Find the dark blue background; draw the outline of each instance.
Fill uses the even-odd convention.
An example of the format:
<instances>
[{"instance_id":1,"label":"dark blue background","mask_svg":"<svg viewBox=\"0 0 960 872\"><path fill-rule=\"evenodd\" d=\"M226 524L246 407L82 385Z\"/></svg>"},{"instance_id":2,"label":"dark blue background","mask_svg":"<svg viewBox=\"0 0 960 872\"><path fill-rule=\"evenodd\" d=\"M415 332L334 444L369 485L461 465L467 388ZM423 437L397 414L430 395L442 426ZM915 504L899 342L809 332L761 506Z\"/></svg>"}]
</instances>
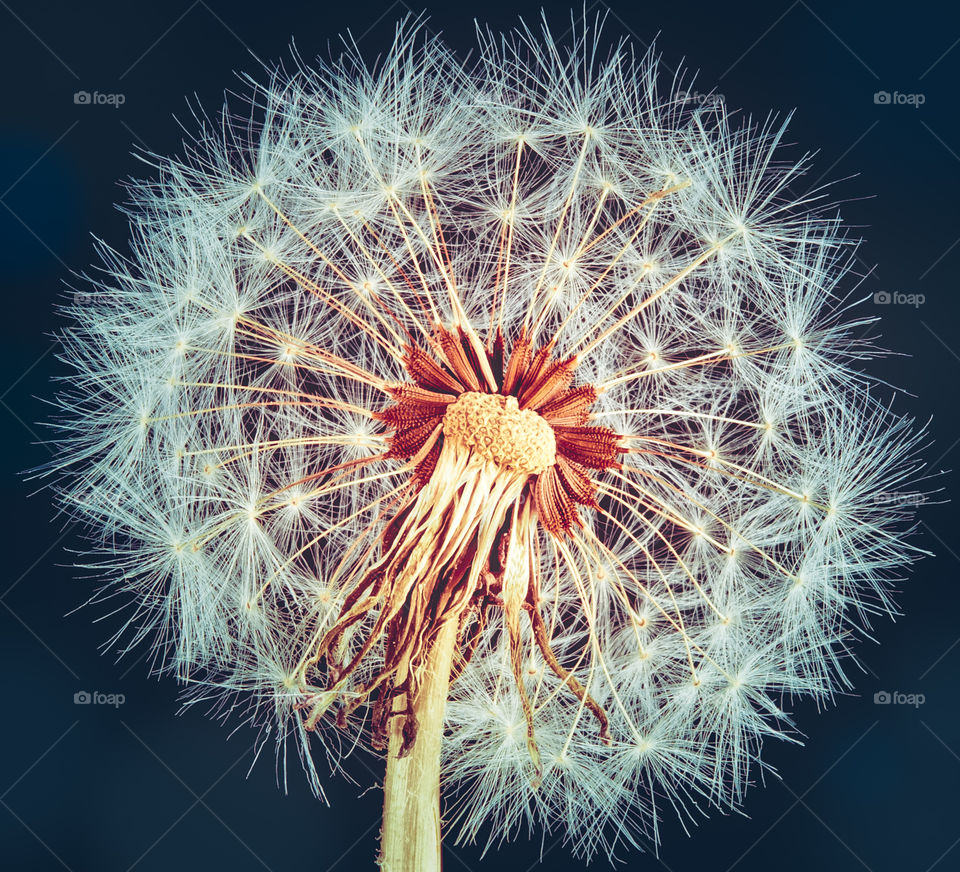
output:
<instances>
[{"instance_id":1,"label":"dark blue background","mask_svg":"<svg viewBox=\"0 0 960 872\"><path fill-rule=\"evenodd\" d=\"M264 59L285 58L292 35L305 58L324 52L349 27L368 56L384 48L405 3L363 0L345 3L205 2L69 4L0 0L0 300L0 412L4 548L0 641L3 676L0 727L0 865L7 869L138 870L374 869L380 797L375 763L353 766L358 785L330 780L331 809L310 798L294 763L288 796L277 789L269 750L249 775L251 733L232 735L195 711L175 719L175 686L146 680L146 665L97 655L113 625L92 623L92 611L68 615L89 592L68 566L76 535L50 519L49 499L16 474L49 456L40 441L50 378L67 373L53 354L54 304L70 271L91 261L91 231L120 246L126 237L116 180L142 171L130 150L136 143L162 154L177 150L181 135L171 116L186 117L185 94L216 110L235 70L257 71L249 51ZM960 369L956 275L960 262L960 128L957 87L960 64L960 17L932 0L893 5L794 0L736 4L614 2L608 31L648 42L656 33L668 67L688 58L704 91L716 86L729 105L757 114L798 108L791 138L805 148L821 148L814 175L834 180L847 222L864 227L864 293L924 294L924 305L865 305L884 317L884 343L906 355L880 362L874 371L917 397L900 396L899 408L933 418L931 466L948 470L960 455L956 384ZM713 816L688 838L672 820L664 824L661 856L626 854L629 868L688 870L936 870L960 869L960 824L956 786L960 780L960 595L955 510L931 505L922 511L921 543L939 556L922 562L900 597L905 617L876 627L877 646L865 644L855 693L819 717L809 704L796 707L807 747L770 744L764 752L784 777L749 792L743 816ZM477 848L447 848L447 870L529 869L543 849L547 869L581 869L555 837L536 837L482 857ZM435 4L429 25L463 51L473 45L473 14L500 30L537 15L538 3ZM125 693L123 707L73 705L75 691ZM124 94L122 108L74 104L78 90ZM926 694L922 707L873 704L879 690ZM924 106L876 104L875 91L925 95ZM557 4L552 21L565 28L567 9Z\"/></svg>"}]
</instances>

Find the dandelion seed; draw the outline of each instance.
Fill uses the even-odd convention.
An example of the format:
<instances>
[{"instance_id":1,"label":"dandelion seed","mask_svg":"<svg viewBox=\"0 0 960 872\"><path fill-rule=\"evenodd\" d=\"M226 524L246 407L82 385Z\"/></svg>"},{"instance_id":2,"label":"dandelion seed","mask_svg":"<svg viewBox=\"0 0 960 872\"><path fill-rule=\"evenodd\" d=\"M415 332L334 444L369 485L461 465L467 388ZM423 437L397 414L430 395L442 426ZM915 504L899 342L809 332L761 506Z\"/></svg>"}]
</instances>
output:
<instances>
[{"instance_id":1,"label":"dandelion seed","mask_svg":"<svg viewBox=\"0 0 960 872\"><path fill-rule=\"evenodd\" d=\"M76 322L62 337L76 377L60 401L65 417L59 461L64 505L88 523L112 581L102 595L133 594L122 650L145 642L186 685L188 698L226 716L243 702L263 741L296 742L315 791L323 792L311 755L322 749L337 768L341 749L359 742L386 755L383 868L429 870L438 864L440 787L451 837L473 840L487 821L497 843L525 825L560 826L581 856L656 839L667 808L738 805L755 774L762 740L789 730L783 700L806 695L824 701L850 683L843 672L851 631L892 610L891 582L914 553L904 538L915 500L877 502L876 494L909 489L918 469L911 423L890 413L853 365L868 353L841 295L855 247L814 195L795 196L807 164L781 159L782 122L734 123L720 100L691 107L674 86L660 92L654 53L637 62L626 44L601 57L598 29L582 23L568 48L526 29L505 40L482 32L480 61L468 68L419 26L401 26L391 52L372 70L351 49L338 62L275 72L252 92L249 122L232 110L199 134L182 160L153 157L157 180L130 186L131 257L101 246L107 277L68 311Z\"/></svg>"}]
</instances>

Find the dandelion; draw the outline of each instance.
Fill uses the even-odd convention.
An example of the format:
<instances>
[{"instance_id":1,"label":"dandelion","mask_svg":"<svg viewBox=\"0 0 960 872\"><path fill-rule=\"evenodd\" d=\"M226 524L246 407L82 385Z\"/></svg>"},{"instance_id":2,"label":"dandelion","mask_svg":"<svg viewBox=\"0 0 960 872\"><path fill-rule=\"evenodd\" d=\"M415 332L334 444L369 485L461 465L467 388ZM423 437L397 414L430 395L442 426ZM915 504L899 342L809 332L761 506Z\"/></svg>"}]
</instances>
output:
<instances>
[{"instance_id":1,"label":"dandelion","mask_svg":"<svg viewBox=\"0 0 960 872\"><path fill-rule=\"evenodd\" d=\"M249 80L249 108L198 122L200 131L177 160L146 155L155 178L129 184L130 255L100 245L104 266L61 338L74 373L61 399L60 495L68 511L87 520L107 583L97 598L118 597L127 615L112 644L151 646L155 667L183 681L188 702L246 718L283 757L293 742L319 795L318 750L335 770L358 743L386 757L381 864L390 871L439 868L441 783L445 823L455 838L472 842L487 822L492 843L534 826L559 829L579 856L657 840L662 814L737 807L762 769L762 740L795 735L784 703L803 696L825 702L852 684L843 671L852 640L893 609L890 586L912 553L906 542L917 435L880 400L858 364L872 353L844 285L856 248L817 192L799 195L808 161L782 158L783 121L733 120L721 100L687 101L680 76L662 88L653 52L637 59L625 43L603 54L596 26L579 25L569 47L527 28L504 38L481 32L479 60L467 65L417 24L401 26L391 51L371 69L351 46L338 61L271 70L264 85Z\"/></svg>"}]
</instances>

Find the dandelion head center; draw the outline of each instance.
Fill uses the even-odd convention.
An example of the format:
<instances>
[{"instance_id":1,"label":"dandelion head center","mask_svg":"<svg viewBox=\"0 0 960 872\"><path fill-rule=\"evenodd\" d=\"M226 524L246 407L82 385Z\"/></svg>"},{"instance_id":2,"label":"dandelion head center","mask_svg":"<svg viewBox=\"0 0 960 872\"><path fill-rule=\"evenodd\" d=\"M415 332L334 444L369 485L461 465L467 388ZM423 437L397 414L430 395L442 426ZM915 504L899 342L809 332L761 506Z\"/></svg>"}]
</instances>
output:
<instances>
[{"instance_id":1,"label":"dandelion head center","mask_svg":"<svg viewBox=\"0 0 960 872\"><path fill-rule=\"evenodd\" d=\"M375 413L375 417L387 425L390 448L385 457L412 460L412 482L417 492L428 484L440 469L446 446L466 448L504 470L526 476L522 500L532 499L534 512L541 525L554 536L565 536L580 524L578 507L596 508L596 472L619 467L619 457L625 450L620 436L609 428L593 425L591 409L599 394L591 384L574 384L577 358L555 357L553 341L536 347L524 328L507 351L507 341L498 332L485 345L476 333L434 325L434 348L430 349L407 345L404 366L411 380L389 387L394 403Z\"/></svg>"},{"instance_id":2,"label":"dandelion head center","mask_svg":"<svg viewBox=\"0 0 960 872\"><path fill-rule=\"evenodd\" d=\"M498 466L530 475L538 475L554 464L556 456L556 438L550 424L534 410L520 409L516 397L466 391L448 407L443 420L443 433L445 438L470 449Z\"/></svg>"}]
</instances>

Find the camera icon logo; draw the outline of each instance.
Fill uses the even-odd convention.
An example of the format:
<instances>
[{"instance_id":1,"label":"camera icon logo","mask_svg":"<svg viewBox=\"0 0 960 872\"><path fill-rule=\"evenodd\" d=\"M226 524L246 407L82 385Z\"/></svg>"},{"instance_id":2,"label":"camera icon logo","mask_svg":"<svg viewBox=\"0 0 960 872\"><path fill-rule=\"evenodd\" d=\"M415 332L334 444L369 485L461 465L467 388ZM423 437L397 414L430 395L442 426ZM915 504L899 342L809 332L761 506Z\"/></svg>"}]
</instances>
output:
<instances>
[{"instance_id":1,"label":"camera icon logo","mask_svg":"<svg viewBox=\"0 0 960 872\"><path fill-rule=\"evenodd\" d=\"M91 104L91 92L83 91L74 92L73 99L74 104L83 105Z\"/></svg>"},{"instance_id":2,"label":"camera icon logo","mask_svg":"<svg viewBox=\"0 0 960 872\"><path fill-rule=\"evenodd\" d=\"M873 303L881 305L886 305L891 303L891 294L887 291L879 291L874 293L873 298Z\"/></svg>"},{"instance_id":3,"label":"camera icon logo","mask_svg":"<svg viewBox=\"0 0 960 872\"><path fill-rule=\"evenodd\" d=\"M890 92L882 91L877 91L873 97L874 103L878 105L886 105L891 103L891 96Z\"/></svg>"},{"instance_id":4,"label":"camera icon logo","mask_svg":"<svg viewBox=\"0 0 960 872\"><path fill-rule=\"evenodd\" d=\"M92 700L92 697L90 693L86 691L78 691L73 696L74 704L83 705L91 704Z\"/></svg>"},{"instance_id":5,"label":"camera icon logo","mask_svg":"<svg viewBox=\"0 0 960 872\"><path fill-rule=\"evenodd\" d=\"M891 694L886 691L879 691L874 694L874 704L883 705L891 704L892 700Z\"/></svg>"}]
</instances>

